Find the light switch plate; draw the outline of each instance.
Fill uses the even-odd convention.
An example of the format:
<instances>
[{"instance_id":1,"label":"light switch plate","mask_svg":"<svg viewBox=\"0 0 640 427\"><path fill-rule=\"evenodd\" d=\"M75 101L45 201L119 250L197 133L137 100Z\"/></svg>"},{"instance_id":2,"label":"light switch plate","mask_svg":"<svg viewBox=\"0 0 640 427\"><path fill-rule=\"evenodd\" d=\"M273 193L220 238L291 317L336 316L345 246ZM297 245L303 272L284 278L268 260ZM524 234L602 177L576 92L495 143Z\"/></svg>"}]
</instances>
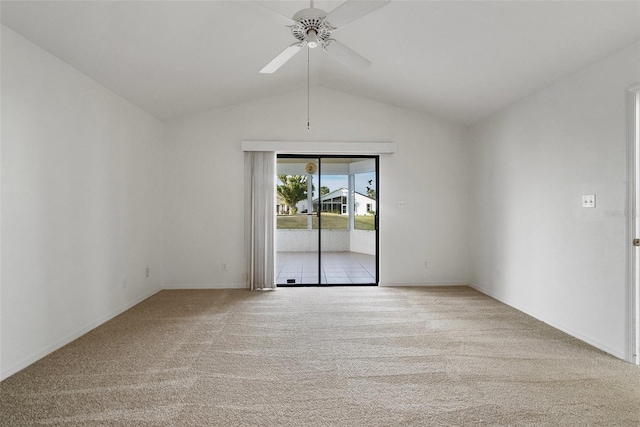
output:
<instances>
[{"instance_id":1,"label":"light switch plate","mask_svg":"<svg viewBox=\"0 0 640 427\"><path fill-rule=\"evenodd\" d=\"M590 195L583 195L582 198L582 207L585 208L595 208L596 197L595 193Z\"/></svg>"}]
</instances>

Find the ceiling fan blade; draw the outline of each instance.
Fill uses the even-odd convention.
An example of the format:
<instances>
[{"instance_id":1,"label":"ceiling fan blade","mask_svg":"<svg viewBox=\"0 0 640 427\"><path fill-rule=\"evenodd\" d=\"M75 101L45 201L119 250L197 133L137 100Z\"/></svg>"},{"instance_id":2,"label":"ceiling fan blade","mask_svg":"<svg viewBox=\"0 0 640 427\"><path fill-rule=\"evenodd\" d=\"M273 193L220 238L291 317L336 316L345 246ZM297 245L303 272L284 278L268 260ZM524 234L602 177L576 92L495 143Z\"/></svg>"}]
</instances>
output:
<instances>
[{"instance_id":1,"label":"ceiling fan blade","mask_svg":"<svg viewBox=\"0 0 640 427\"><path fill-rule=\"evenodd\" d=\"M332 26L336 28L340 28L376 10L390 3L390 0L373 1L353 0L348 0L342 4L328 14L326 17L327 22Z\"/></svg>"},{"instance_id":2,"label":"ceiling fan blade","mask_svg":"<svg viewBox=\"0 0 640 427\"><path fill-rule=\"evenodd\" d=\"M276 71L297 53L301 50L303 44L297 43L288 47L276 57L259 72L262 73L266 73L270 74Z\"/></svg>"},{"instance_id":3,"label":"ceiling fan blade","mask_svg":"<svg viewBox=\"0 0 640 427\"><path fill-rule=\"evenodd\" d=\"M295 21L292 19L283 15L267 6L262 2L254 0L253 2L261 6L262 7L258 9L263 12L267 12L265 14L277 19L284 25L289 26L295 24Z\"/></svg>"},{"instance_id":4,"label":"ceiling fan blade","mask_svg":"<svg viewBox=\"0 0 640 427\"><path fill-rule=\"evenodd\" d=\"M371 65L371 62L351 49L339 42L334 40L326 47L326 53L348 67L356 71L361 71L367 68Z\"/></svg>"}]
</instances>

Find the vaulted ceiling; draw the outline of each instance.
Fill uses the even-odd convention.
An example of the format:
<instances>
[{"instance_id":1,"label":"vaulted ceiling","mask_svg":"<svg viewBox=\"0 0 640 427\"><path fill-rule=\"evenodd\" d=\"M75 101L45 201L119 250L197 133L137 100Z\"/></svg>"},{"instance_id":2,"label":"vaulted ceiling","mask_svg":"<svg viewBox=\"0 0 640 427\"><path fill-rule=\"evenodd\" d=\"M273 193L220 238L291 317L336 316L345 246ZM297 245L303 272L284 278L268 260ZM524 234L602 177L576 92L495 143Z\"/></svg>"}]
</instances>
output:
<instances>
[{"instance_id":1,"label":"vaulted ceiling","mask_svg":"<svg viewBox=\"0 0 640 427\"><path fill-rule=\"evenodd\" d=\"M494 1L393 1L384 7L334 32L334 37L370 60L374 65L362 72L351 71L318 49L310 50L310 83L467 124L473 123L586 66L640 40L640 2L636 1ZM305 88L307 84L307 54L302 51L274 74L259 74L259 70L294 40L291 32L254 1L1 1L2 23L76 68L119 95L163 120L200 111ZM307 1L262 2L287 17L310 5ZM342 3L338 2L315 1L315 7L330 11Z\"/></svg>"}]
</instances>

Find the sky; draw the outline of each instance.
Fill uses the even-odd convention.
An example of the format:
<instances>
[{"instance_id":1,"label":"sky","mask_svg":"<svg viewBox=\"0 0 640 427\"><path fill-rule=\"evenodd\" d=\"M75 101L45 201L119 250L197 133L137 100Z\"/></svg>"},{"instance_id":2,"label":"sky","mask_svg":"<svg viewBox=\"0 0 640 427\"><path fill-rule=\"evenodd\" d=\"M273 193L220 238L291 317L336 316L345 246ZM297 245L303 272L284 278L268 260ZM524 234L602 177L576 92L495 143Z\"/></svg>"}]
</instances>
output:
<instances>
[{"instance_id":1,"label":"sky","mask_svg":"<svg viewBox=\"0 0 640 427\"><path fill-rule=\"evenodd\" d=\"M344 175L321 175L321 186L327 186L332 192L342 187L348 188L348 176ZM367 195L367 191L366 187L369 186L375 189L375 172L368 172L370 173L356 174L356 192ZM368 185L368 180L372 180L372 185ZM317 189L317 184L315 181L314 183Z\"/></svg>"}]
</instances>

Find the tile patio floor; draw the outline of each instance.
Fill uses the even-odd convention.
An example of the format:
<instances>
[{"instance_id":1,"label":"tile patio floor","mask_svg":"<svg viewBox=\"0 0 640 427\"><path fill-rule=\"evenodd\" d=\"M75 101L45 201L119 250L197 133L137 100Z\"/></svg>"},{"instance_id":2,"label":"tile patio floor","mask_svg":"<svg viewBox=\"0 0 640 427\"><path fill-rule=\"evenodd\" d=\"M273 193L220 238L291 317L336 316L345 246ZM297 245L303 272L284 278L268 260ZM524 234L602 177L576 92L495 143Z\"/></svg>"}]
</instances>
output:
<instances>
[{"instance_id":1,"label":"tile patio floor","mask_svg":"<svg viewBox=\"0 0 640 427\"><path fill-rule=\"evenodd\" d=\"M375 256L352 252L322 252L321 283L326 285L376 284L376 273ZM318 254L314 252L276 252L276 284L281 285L286 285L288 279L295 279L295 285L305 284L316 285L318 280Z\"/></svg>"}]
</instances>

